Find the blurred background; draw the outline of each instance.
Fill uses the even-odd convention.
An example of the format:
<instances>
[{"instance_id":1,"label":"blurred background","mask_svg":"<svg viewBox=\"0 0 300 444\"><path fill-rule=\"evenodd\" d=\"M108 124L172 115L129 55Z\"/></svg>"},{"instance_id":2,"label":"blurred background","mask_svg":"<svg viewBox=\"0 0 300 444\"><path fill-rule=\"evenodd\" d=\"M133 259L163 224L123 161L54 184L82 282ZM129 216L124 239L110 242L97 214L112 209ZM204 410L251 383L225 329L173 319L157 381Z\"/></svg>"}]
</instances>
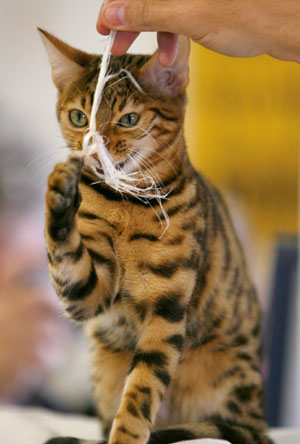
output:
<instances>
[{"instance_id":1,"label":"blurred background","mask_svg":"<svg viewBox=\"0 0 300 444\"><path fill-rule=\"evenodd\" d=\"M2 272L0 278L0 404L43 405L57 410L93 413L88 372L87 344L79 328L64 320L48 278L43 234L44 198L47 177L56 162L65 159L67 153L55 116L56 90L52 83L49 62L36 28L41 27L76 47L91 52L102 52L104 39L96 33L95 26L99 5L98 0L89 0L88 4L78 0L52 0L48 2L12 0L2 0L0 4L0 53L1 61L0 84L0 239L1 243L0 262ZM300 65L282 62L263 56L253 59L232 59L193 45L191 59L191 77L186 124L186 140L193 164L216 183L226 196L238 231L244 245L252 275L258 289L264 313L264 331L265 353L263 372L266 383L266 413L272 426L300 426L300 297L297 279L297 230L300 100ZM156 49L155 35L145 33L134 45L132 52L151 53Z\"/></svg>"}]
</instances>

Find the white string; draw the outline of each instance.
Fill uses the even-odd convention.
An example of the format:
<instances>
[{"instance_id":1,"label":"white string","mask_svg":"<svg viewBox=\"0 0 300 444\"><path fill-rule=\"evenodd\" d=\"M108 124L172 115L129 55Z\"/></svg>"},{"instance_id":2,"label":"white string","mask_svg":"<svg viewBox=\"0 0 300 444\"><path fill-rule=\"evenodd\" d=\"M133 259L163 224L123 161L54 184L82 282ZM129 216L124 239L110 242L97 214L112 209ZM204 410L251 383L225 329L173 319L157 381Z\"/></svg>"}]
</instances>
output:
<instances>
[{"instance_id":1,"label":"white string","mask_svg":"<svg viewBox=\"0 0 300 444\"><path fill-rule=\"evenodd\" d=\"M106 46L103 55L101 63L100 70L95 92L94 97L91 113L89 126L89 130L85 136L83 142L83 152L88 155L93 154L97 152L101 145L105 146L102 136L97 132L96 127L96 115L100 105L102 99L102 95L104 87L107 82L112 76L107 74L111 54L110 52L116 35L116 31L111 31L106 41Z\"/></svg>"},{"instance_id":2,"label":"white string","mask_svg":"<svg viewBox=\"0 0 300 444\"><path fill-rule=\"evenodd\" d=\"M97 131L96 124L96 116L102 99L104 87L108 81L124 72L126 75L139 91L144 94L144 92L132 74L125 69L121 69L118 73L112 74L108 74L108 70L111 54L111 49L116 35L116 31L111 31L107 39L106 44L101 63L99 75L94 96L89 125L89 128L83 139L82 148L82 154L88 156L95 174L105 180L107 184L119 192L124 192L140 199L151 205L148 199L156 199L158 202L166 222L166 225L160 237L161 238L170 225L169 217L162 204L162 199L166 199L168 194L162 195L159 187L151 176L142 176L146 181L151 182L149 186L142 188L136 185L141 178L139 172L127 173L121 169L116 167L114 162L109 153L104 141L104 137ZM104 174L99 174L97 167L98 163L91 155L97 153ZM162 225L161 219L159 218Z\"/></svg>"}]
</instances>

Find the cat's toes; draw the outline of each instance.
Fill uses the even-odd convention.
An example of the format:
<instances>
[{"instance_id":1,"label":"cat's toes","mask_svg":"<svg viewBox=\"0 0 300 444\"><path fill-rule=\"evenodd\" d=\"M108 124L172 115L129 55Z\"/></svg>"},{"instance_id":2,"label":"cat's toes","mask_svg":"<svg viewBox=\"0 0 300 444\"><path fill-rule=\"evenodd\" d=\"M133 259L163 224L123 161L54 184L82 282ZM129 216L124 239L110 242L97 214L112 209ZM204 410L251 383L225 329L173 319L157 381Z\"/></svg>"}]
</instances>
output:
<instances>
[{"instance_id":1,"label":"cat's toes","mask_svg":"<svg viewBox=\"0 0 300 444\"><path fill-rule=\"evenodd\" d=\"M74 206L78 206L80 202L80 199L78 191L78 183L80 176L82 165L82 160L78 158L70 158L67 162L58 164L55 167L48 180L48 190L46 198L48 206L54 213L61 213Z\"/></svg>"}]
</instances>

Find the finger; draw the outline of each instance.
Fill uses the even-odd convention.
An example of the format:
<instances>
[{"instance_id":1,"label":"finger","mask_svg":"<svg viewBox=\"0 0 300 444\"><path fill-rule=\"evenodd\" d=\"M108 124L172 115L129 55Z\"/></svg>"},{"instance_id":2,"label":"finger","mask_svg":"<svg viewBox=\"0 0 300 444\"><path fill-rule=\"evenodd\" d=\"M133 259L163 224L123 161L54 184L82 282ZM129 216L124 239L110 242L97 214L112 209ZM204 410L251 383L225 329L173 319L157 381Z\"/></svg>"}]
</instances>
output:
<instances>
[{"instance_id":1,"label":"finger","mask_svg":"<svg viewBox=\"0 0 300 444\"><path fill-rule=\"evenodd\" d=\"M102 24L101 22L97 22L97 30L100 34L104 35L108 35L110 33L110 29L109 29Z\"/></svg>"},{"instance_id":2,"label":"finger","mask_svg":"<svg viewBox=\"0 0 300 444\"><path fill-rule=\"evenodd\" d=\"M161 31L187 35L191 34L190 24L193 20L195 15L195 6L193 1L189 4L189 8L180 0L124 0L114 0L104 5L100 13L98 20L98 24L111 29L133 31Z\"/></svg>"},{"instance_id":3,"label":"finger","mask_svg":"<svg viewBox=\"0 0 300 444\"><path fill-rule=\"evenodd\" d=\"M104 0L104 1L100 10L99 13L98 17L97 22L96 28L99 33L103 35L107 35L110 33L110 29L104 26L101 20L101 13L103 6L108 4L109 3L110 3L115 0Z\"/></svg>"},{"instance_id":4,"label":"finger","mask_svg":"<svg viewBox=\"0 0 300 444\"><path fill-rule=\"evenodd\" d=\"M124 54L135 40L139 34L138 32L123 31L121 32L117 32L111 51L112 54L118 56Z\"/></svg>"},{"instance_id":5,"label":"finger","mask_svg":"<svg viewBox=\"0 0 300 444\"><path fill-rule=\"evenodd\" d=\"M163 66L171 66L174 62L176 58L178 51L178 35L170 33L163 32L159 32L157 35L158 46L159 50L158 57L159 63Z\"/></svg>"}]
</instances>

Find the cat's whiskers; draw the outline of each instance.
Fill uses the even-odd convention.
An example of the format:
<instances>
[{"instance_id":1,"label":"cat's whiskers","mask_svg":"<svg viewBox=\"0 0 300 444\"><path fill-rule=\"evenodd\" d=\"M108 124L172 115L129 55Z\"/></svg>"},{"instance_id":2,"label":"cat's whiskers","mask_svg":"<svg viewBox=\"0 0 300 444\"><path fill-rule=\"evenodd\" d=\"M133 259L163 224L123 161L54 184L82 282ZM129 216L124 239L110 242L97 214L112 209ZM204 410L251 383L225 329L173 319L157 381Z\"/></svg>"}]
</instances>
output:
<instances>
[{"instance_id":1,"label":"cat's whiskers","mask_svg":"<svg viewBox=\"0 0 300 444\"><path fill-rule=\"evenodd\" d=\"M29 168L32 166L42 158L46 156L53 156L53 154L59 154L56 152L52 150L54 149L48 150L39 154L32 159L26 166L23 171L24 174L26 174ZM67 149L66 147L65 149Z\"/></svg>"},{"instance_id":2,"label":"cat's whiskers","mask_svg":"<svg viewBox=\"0 0 300 444\"><path fill-rule=\"evenodd\" d=\"M119 180L117 187L112 186L117 189L117 191L128 193L136 197L144 197L148 199L156 198L163 199L167 197L167 195L160 194L163 187L160 178L155 170L155 167L150 165L150 163L146 164L146 156L142 153L144 147L147 151L147 153L155 150L153 148L145 147L144 146L137 151L132 155L131 153L127 158L128 161L123 169L117 169L115 162L111 159L114 164L114 167ZM140 126L136 126L148 136L150 136L153 142L157 145L156 141L150 133L151 129L154 124L150 124L146 129ZM141 176L146 183L151 183L147 188L141 188L137 185L141 180ZM161 155L159 156L166 161L175 172L175 169L168 159ZM138 167L136 171L126 171L126 169L130 169L130 165L134 165ZM106 176L97 172L97 176L103 180ZM147 175L141 170L140 165L144 165ZM118 121L109 120L109 123L118 123ZM139 162L134 158L139 156ZM110 140L108 139L105 144L106 146ZM107 121L101 124L102 127ZM99 161L102 166L100 157Z\"/></svg>"},{"instance_id":3,"label":"cat's whiskers","mask_svg":"<svg viewBox=\"0 0 300 444\"><path fill-rule=\"evenodd\" d=\"M119 181L117 185L113 184L111 186L121 193L127 193L137 198L141 198L146 200L155 198L155 199L159 198L161 199L166 197L159 194L159 191L157 187L153 178L149 176L145 176L146 180L150 181L150 185L145 188L141 188L136 185L141 179L138 171L127 173L124 172L123 169L119 169L115 168L116 174L118 177ZM131 155L130 161L133 161L133 155ZM99 174L95 169L96 176L99 176ZM103 179L103 174L101 174L101 179Z\"/></svg>"},{"instance_id":4,"label":"cat's whiskers","mask_svg":"<svg viewBox=\"0 0 300 444\"><path fill-rule=\"evenodd\" d=\"M137 153L140 157L140 159L146 161L146 158L149 165L147 166L150 166L150 161L152 165L150 169L156 170L155 166L149 157L144 155L145 151L147 155L153 152L166 162L171 169L172 169L175 174L176 170L174 166L170 161L170 160L163 155L159 153L152 147L142 146ZM157 142L149 132L154 125L154 123L153 123L146 129L143 128L139 126L137 127L147 134L148 135L150 136L154 143L158 146ZM159 179L158 183L162 184L161 180ZM176 156L178 156L177 152L176 151ZM151 175L154 177L152 172Z\"/></svg>"},{"instance_id":5,"label":"cat's whiskers","mask_svg":"<svg viewBox=\"0 0 300 444\"><path fill-rule=\"evenodd\" d=\"M155 123L156 122L152 122L146 129L138 125L135 126L140 129L143 133L151 138L153 142L156 146L158 148L161 146L165 147L170 146L170 145L164 142L161 142L161 144L158 143L156 139L152 136L150 132L153 127L154 127ZM144 147L144 146L141 148L148 148L146 149L150 151L148 152L153 152L160 157L165 160L168 164L173 170L175 173L176 171L174 167L170 161L164 156L151 147ZM178 157L179 156L176 150L176 157Z\"/></svg>"},{"instance_id":6,"label":"cat's whiskers","mask_svg":"<svg viewBox=\"0 0 300 444\"><path fill-rule=\"evenodd\" d=\"M148 198L157 197L157 193L162 189L162 185L160 177L159 177L155 168L150 159L145 156L144 151L148 153L154 152L166 162L175 172L175 168L167 158L159 153L157 153L153 147L144 146L137 151L132 155L128 156L129 161L126 164L122 169L122 173L120 179L122 181L131 182L135 186L130 191L134 196L133 192L135 188L136 196L140 196L144 192L145 188L138 189L137 182L141 180L141 174L144 181L150 183L150 190L155 191L155 195L151 194ZM69 141L74 146L71 146L71 151L78 153L81 149L81 141L69 135ZM150 132L154 124L152 122L146 129L140 126L137 126L145 135L150 137L154 144L158 145L157 141L153 137ZM108 123L118 123L118 121L111 120L107 120L99 125L98 131L101 132L104 126ZM142 172L141 168L138 168L137 171L130 171L130 164L135 166L139 165L143 166L146 171L146 174ZM107 147L110 139L106 136L101 136L105 138L104 142ZM97 176L103 180L105 176L97 171ZM89 163L94 167L95 165L96 159ZM82 152L82 154L86 159L90 156L86 156ZM134 157L139 159L138 163ZM98 164L102 165L100 159ZM127 191L122 188L123 193ZM148 187L146 191L149 191Z\"/></svg>"},{"instance_id":7,"label":"cat's whiskers","mask_svg":"<svg viewBox=\"0 0 300 444\"><path fill-rule=\"evenodd\" d=\"M61 153L55 152L53 152L52 155L52 159L50 160L36 171L33 175L30 176L29 181L30 183L34 183L34 182L39 176L41 174L45 171L50 167L53 167L54 164L58 162L57 161L61 160ZM41 179L44 179L44 175L43 178Z\"/></svg>"},{"instance_id":8,"label":"cat's whiskers","mask_svg":"<svg viewBox=\"0 0 300 444\"><path fill-rule=\"evenodd\" d=\"M137 164L146 170L147 173L148 171L151 177L152 177L159 188L162 189L162 183L160 177L157 172L155 168L152 164L151 166L149 162L144 156L142 152L138 151L135 156L135 160ZM142 172L141 168L140 171Z\"/></svg>"},{"instance_id":9,"label":"cat's whiskers","mask_svg":"<svg viewBox=\"0 0 300 444\"><path fill-rule=\"evenodd\" d=\"M154 182L156 186L158 183L154 175L153 174L147 175L141 168L143 165L142 159L139 159L137 158L140 153L137 152L133 154L135 155L130 155L129 157L134 165L136 166L136 171L143 177L139 180L144 180L147 184L147 180L148 182L150 177L152 185ZM149 170L147 169L149 168L145 167L146 172ZM156 188L159 189L159 187Z\"/></svg>"},{"instance_id":10,"label":"cat's whiskers","mask_svg":"<svg viewBox=\"0 0 300 444\"><path fill-rule=\"evenodd\" d=\"M169 166L173 171L175 175L176 171L176 170L174 166L167 157L162 154L157 152L154 148L150 147L144 147L148 149L148 153L150 153L154 152L156 156L160 157L162 160L168 164L168 168ZM156 168L155 164L148 158L148 161L152 163L154 169L155 168ZM177 158L178 154L176 151L176 156Z\"/></svg>"}]
</instances>

